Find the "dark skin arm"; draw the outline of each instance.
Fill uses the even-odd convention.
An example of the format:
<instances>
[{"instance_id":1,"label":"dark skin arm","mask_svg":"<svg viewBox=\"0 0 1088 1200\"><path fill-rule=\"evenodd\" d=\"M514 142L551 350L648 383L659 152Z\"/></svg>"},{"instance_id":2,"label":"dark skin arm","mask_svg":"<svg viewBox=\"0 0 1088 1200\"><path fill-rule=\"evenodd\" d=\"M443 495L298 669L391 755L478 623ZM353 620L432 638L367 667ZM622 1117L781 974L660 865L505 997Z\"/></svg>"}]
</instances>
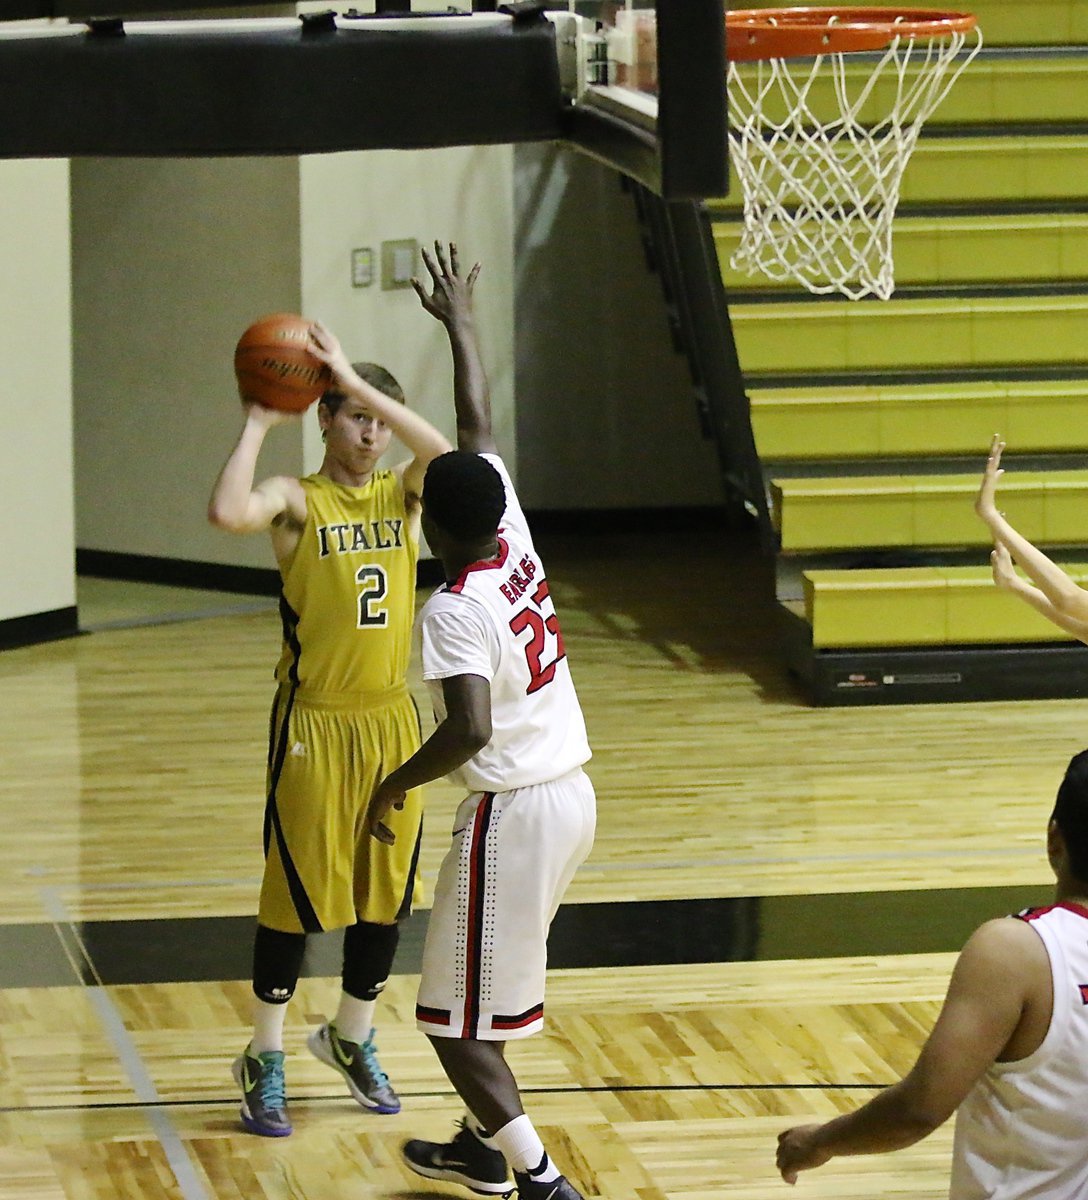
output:
<instances>
[{"instance_id":1,"label":"dark skin arm","mask_svg":"<svg viewBox=\"0 0 1088 1200\"><path fill-rule=\"evenodd\" d=\"M462 765L490 741L492 730L489 680L477 675L466 674L443 679L442 686L446 716L419 750L378 785L369 803L367 821L372 836L388 844L395 842L395 835L384 822L390 808L403 809L407 791L445 776Z\"/></svg>"},{"instance_id":2,"label":"dark skin arm","mask_svg":"<svg viewBox=\"0 0 1088 1200\"><path fill-rule=\"evenodd\" d=\"M474 265L465 279L461 277L456 245L449 243L448 254L436 240L433 257L424 247L422 256L431 279L432 290L429 295L419 279L413 279L412 284L425 310L443 324L449 337L454 365L454 391L458 449L474 453L493 453L497 450L492 431L489 386L478 347L472 301L473 291L480 269L479 262Z\"/></svg>"},{"instance_id":3,"label":"dark skin arm","mask_svg":"<svg viewBox=\"0 0 1088 1200\"><path fill-rule=\"evenodd\" d=\"M799 1172L821 1166L834 1157L892 1151L920 1141L950 1117L982 1075L996 1061L1010 1061L1028 1054L1036 1047L1018 1037L1032 1009L1049 1004L1049 960L1040 938L1022 922L1003 918L983 924L969 940L957 962L940 1016L910 1073L857 1110L824 1123L794 1127L779 1134L776 1164L786 1183L795 1184Z\"/></svg>"}]
</instances>

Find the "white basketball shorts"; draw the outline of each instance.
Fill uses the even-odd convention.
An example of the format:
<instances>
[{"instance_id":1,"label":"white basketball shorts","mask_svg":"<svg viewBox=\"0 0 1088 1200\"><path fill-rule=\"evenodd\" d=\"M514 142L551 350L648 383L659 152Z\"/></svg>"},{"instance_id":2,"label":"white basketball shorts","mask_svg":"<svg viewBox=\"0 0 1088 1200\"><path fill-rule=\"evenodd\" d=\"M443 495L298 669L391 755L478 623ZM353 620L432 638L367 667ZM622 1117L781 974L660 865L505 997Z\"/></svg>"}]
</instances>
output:
<instances>
[{"instance_id":1,"label":"white basketball shorts","mask_svg":"<svg viewBox=\"0 0 1088 1200\"><path fill-rule=\"evenodd\" d=\"M460 804L455 818L452 845L440 867L426 936L416 1014L418 1027L428 1035L483 1040L508 1040L532 1035L543 1027L547 931L569 882L591 849L595 828L595 795L589 778L580 768L556 780L503 793L473 793Z\"/></svg>"}]
</instances>

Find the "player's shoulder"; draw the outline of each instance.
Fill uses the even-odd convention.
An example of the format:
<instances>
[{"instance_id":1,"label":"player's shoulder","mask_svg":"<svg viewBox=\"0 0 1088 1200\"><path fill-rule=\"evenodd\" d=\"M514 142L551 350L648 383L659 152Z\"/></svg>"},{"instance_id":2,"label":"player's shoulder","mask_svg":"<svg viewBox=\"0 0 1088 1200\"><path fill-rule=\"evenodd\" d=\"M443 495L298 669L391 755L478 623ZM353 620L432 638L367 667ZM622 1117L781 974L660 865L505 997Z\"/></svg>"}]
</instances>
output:
<instances>
[{"instance_id":1,"label":"player's shoulder","mask_svg":"<svg viewBox=\"0 0 1088 1200\"><path fill-rule=\"evenodd\" d=\"M985 922L972 933L958 956L949 987L949 997L970 997L974 1001L993 1005L1020 1002L1038 989L1049 974L1049 957L1043 941L1027 923L1010 917L999 917Z\"/></svg>"},{"instance_id":2,"label":"player's shoulder","mask_svg":"<svg viewBox=\"0 0 1088 1200\"><path fill-rule=\"evenodd\" d=\"M261 480L258 487L262 489L273 489L281 491L290 491L297 494L303 492L308 485L310 477L301 477L294 475L272 475Z\"/></svg>"},{"instance_id":3,"label":"player's shoulder","mask_svg":"<svg viewBox=\"0 0 1088 1200\"><path fill-rule=\"evenodd\" d=\"M280 505L280 512L274 523L282 523L284 519L297 523L304 521L307 513L307 492L303 484L303 480L296 476L286 475L276 475L265 478L257 486L255 490L271 498Z\"/></svg>"},{"instance_id":4,"label":"player's shoulder","mask_svg":"<svg viewBox=\"0 0 1088 1200\"><path fill-rule=\"evenodd\" d=\"M490 607L470 589L453 590L445 585L432 593L425 602L420 614L420 620L425 625L435 621L445 624L452 622L463 623L467 625L488 626L492 624Z\"/></svg>"},{"instance_id":5,"label":"player's shoulder","mask_svg":"<svg viewBox=\"0 0 1088 1200\"><path fill-rule=\"evenodd\" d=\"M1033 921L1032 914L1038 914L1046 910L1028 909L1016 914L991 919L978 926L964 946L963 957L1007 968L1010 955L1035 957L1040 955L1046 957L1045 947L1032 925Z\"/></svg>"}]
</instances>

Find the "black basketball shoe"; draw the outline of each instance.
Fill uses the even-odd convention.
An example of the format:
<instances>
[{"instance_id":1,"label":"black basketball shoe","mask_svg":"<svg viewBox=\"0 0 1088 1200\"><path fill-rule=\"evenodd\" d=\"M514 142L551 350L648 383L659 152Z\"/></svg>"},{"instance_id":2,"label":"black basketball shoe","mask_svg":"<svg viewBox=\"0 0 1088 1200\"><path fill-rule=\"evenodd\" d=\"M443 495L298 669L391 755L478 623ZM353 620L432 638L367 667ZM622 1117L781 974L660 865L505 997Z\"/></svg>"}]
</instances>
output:
<instances>
[{"instance_id":1,"label":"black basketball shoe","mask_svg":"<svg viewBox=\"0 0 1088 1200\"><path fill-rule=\"evenodd\" d=\"M562 1175L555 1179L547 1182L536 1181L527 1173L515 1172L518 1200L585 1200L575 1187Z\"/></svg>"},{"instance_id":2,"label":"black basketball shoe","mask_svg":"<svg viewBox=\"0 0 1088 1200\"><path fill-rule=\"evenodd\" d=\"M402 1148L402 1159L413 1172L427 1178L457 1183L480 1195L507 1197L512 1196L515 1189L509 1179L506 1161L501 1152L484 1145L463 1120L458 1131L450 1142L443 1144L421 1140L409 1140Z\"/></svg>"}]
</instances>

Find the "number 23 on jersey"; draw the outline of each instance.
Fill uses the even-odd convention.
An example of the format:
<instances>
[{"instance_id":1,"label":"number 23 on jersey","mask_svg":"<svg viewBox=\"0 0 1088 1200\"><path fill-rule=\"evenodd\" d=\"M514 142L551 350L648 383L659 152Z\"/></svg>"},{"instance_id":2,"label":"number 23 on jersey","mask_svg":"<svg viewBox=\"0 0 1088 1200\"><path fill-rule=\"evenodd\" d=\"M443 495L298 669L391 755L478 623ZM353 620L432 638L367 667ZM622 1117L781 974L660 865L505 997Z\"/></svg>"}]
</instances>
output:
<instances>
[{"instance_id":1,"label":"number 23 on jersey","mask_svg":"<svg viewBox=\"0 0 1088 1200\"><path fill-rule=\"evenodd\" d=\"M516 637L528 631L529 637L522 644L531 679L525 693L531 695L552 681L555 676L558 663L565 657L565 646L546 579L542 579L531 595L531 604L519 610L509 622L509 627Z\"/></svg>"}]
</instances>

